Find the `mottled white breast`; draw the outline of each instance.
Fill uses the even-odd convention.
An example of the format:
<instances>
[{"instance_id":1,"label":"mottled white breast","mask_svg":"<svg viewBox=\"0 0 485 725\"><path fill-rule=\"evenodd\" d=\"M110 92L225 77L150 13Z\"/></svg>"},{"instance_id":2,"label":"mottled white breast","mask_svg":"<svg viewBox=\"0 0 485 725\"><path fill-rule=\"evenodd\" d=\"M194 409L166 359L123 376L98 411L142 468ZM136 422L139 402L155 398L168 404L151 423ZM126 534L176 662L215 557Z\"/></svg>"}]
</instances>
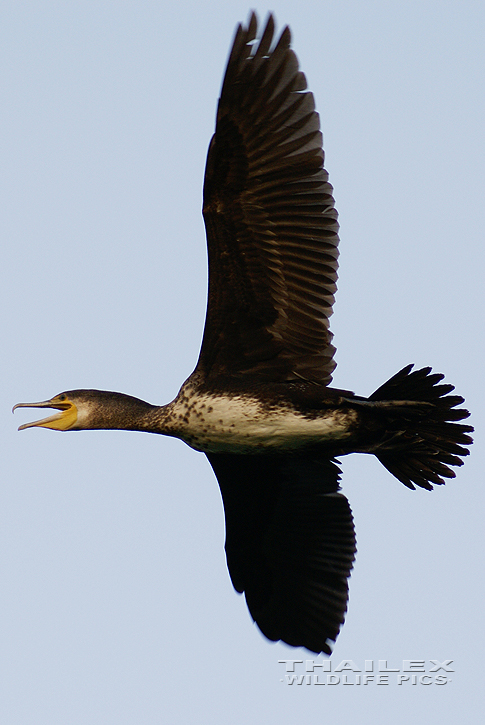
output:
<instances>
[{"instance_id":1,"label":"mottled white breast","mask_svg":"<svg viewBox=\"0 0 485 725\"><path fill-rule=\"evenodd\" d=\"M181 438L194 449L206 452L242 452L258 449L296 449L309 443L344 439L352 435L349 426L357 420L357 413L353 410L344 411L333 409L323 410L320 416L306 416L290 406L269 406L262 404L259 399L240 396L192 395L191 391L182 391L170 405L170 420L176 436Z\"/></svg>"}]
</instances>

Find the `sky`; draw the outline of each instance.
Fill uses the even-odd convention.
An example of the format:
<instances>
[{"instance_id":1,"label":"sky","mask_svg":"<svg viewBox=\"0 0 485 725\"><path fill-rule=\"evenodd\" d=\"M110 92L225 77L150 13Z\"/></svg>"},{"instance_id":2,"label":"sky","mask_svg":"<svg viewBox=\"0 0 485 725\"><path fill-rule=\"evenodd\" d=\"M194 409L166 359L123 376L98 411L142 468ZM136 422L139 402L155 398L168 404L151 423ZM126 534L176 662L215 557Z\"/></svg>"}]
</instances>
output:
<instances>
[{"instance_id":1,"label":"sky","mask_svg":"<svg viewBox=\"0 0 485 725\"><path fill-rule=\"evenodd\" d=\"M252 622L243 599L233 591L225 564L223 511L217 483L205 457L176 440L138 433L94 431L64 434L34 428L18 433L17 426L35 418L30 411L9 412L16 402L43 400L73 387L118 390L160 405L172 399L196 363L203 328L207 281L205 237L200 210L204 165L226 58L237 22L247 19L250 6L230 0L209 3L87 0L29 2L5 0L0 11L1 153L2 325L0 545L0 721L6 725L112 725L206 722L234 725L301 721L453 723L478 720L483 686L483 450L484 170L483 97L485 7L481 1L305 0L254 6L262 20L273 9L279 27L291 25L294 47L321 116L326 158L341 223L340 279L332 325L337 349L334 384L366 396L406 364L431 365L465 397L477 430L471 455L454 480L432 492L406 490L374 458L355 454L344 459L342 488L354 511L358 547L347 617L331 658L333 670L345 660L351 677L369 660L403 672L403 660L424 660L427 677L433 660L453 661L446 685L388 678L388 684L344 685L289 684L281 660L322 660L302 650L267 642Z\"/></svg>"}]
</instances>

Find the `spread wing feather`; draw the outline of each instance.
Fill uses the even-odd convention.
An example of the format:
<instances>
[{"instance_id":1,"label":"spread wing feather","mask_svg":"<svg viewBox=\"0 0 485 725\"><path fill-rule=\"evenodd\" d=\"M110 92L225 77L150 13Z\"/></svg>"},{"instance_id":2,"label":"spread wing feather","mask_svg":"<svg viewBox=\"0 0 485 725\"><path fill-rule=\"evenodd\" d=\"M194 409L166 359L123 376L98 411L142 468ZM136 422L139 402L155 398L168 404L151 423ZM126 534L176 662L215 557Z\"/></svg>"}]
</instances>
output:
<instances>
[{"instance_id":1,"label":"spread wing feather","mask_svg":"<svg viewBox=\"0 0 485 725\"><path fill-rule=\"evenodd\" d=\"M303 456L282 454L243 456L228 454L207 454L220 485L226 517L226 551L228 568L235 590L244 592L250 613L265 636L272 640L281 640L293 646L303 646L312 651L331 653L330 642L336 639L347 608L348 580L355 553L355 540L352 516L347 499L338 492L339 470L336 464L327 457L306 452Z\"/></svg>"},{"instance_id":2,"label":"spread wing feather","mask_svg":"<svg viewBox=\"0 0 485 725\"><path fill-rule=\"evenodd\" d=\"M256 42L257 20L253 13L247 28L239 26L229 58L218 107L216 129L209 148L204 187L204 216L207 232L209 260L209 297L204 337L198 367L209 385L251 376L251 382L295 380L301 377L328 385L335 366L328 323L336 291L338 227L331 186L323 166L322 136L312 94L306 90L306 80L290 47L290 31L286 27L273 48L274 22L270 16L260 39Z\"/></svg>"}]
</instances>

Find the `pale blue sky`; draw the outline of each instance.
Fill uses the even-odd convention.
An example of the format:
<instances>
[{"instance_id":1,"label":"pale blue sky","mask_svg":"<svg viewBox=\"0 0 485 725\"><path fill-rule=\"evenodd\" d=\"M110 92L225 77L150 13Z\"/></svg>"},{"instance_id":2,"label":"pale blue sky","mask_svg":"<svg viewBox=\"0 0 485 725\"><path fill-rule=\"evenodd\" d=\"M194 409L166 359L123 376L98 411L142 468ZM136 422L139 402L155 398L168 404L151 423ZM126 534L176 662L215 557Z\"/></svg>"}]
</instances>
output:
<instances>
[{"instance_id":1,"label":"pale blue sky","mask_svg":"<svg viewBox=\"0 0 485 725\"><path fill-rule=\"evenodd\" d=\"M482 683L483 619L483 368L484 102L483 98L485 7L481 1L326 1L272 2L279 28L290 23L294 46L321 114L327 161L341 223L340 281L332 327L337 348L336 385L367 395L408 362L435 367L466 397L477 431L472 455L454 481L432 493L406 490L371 457L344 458L343 490L349 498L356 521L358 556L351 581L349 612L331 661L381 659L398 668L403 659L453 659L457 670L447 686L287 687L278 659L309 657L306 652L268 643L252 624L243 599L233 591L225 565L223 513L217 483L204 457L174 439L124 432L55 433L43 430L16 431L33 411L8 414L14 402L45 399L65 389L88 387L122 391L160 404L171 400L196 363L205 312L207 251L200 209L205 158L226 58L236 23L248 17L249 5L231 0L204 2L4 1L0 11L2 195L1 230L4 253L1 274L4 364L2 374L2 478L0 509L0 720L7 725L109 725L204 722L219 723L335 722L452 723L477 720ZM269 8L256 6L262 19Z\"/></svg>"}]
</instances>

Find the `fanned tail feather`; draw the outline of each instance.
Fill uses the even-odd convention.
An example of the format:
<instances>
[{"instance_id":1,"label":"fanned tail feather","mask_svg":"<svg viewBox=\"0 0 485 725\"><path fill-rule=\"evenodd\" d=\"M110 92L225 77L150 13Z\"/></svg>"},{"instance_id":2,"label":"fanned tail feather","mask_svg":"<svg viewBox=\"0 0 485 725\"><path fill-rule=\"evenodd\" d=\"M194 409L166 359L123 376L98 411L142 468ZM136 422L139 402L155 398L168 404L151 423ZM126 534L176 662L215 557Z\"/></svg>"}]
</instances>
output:
<instances>
[{"instance_id":1,"label":"fanned tail feather","mask_svg":"<svg viewBox=\"0 0 485 725\"><path fill-rule=\"evenodd\" d=\"M455 473L449 466L463 466L462 458L470 453L466 446L474 442L469 434L473 431L473 426L456 423L470 416L468 410L457 407L464 402L462 396L450 395L455 386L440 383L444 378L443 374L432 373L430 367L412 371L413 365L408 365L390 379L370 396L369 401L393 401L387 412L391 435L389 442L382 451L376 449L375 454L382 464L404 485L412 489L416 486L429 490L435 485L445 484L445 478L455 478Z\"/></svg>"}]
</instances>

